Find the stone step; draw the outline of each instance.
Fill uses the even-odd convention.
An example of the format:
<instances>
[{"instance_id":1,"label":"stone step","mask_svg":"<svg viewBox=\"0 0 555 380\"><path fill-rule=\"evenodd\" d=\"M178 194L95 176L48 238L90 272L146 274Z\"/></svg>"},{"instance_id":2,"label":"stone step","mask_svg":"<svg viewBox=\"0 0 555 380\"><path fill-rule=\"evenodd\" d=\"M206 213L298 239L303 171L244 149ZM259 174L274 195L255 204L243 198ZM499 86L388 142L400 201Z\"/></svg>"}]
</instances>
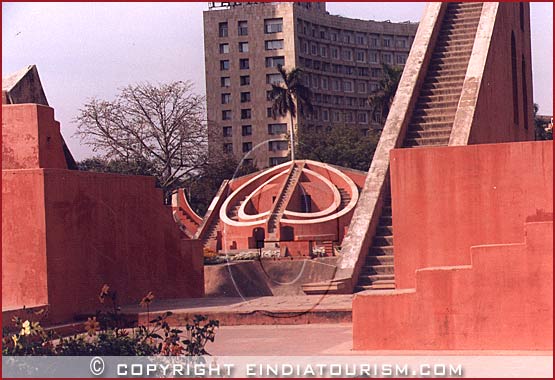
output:
<instances>
[{"instance_id":1,"label":"stone step","mask_svg":"<svg viewBox=\"0 0 555 380\"><path fill-rule=\"evenodd\" d=\"M368 266L364 267L362 271L360 276L380 275L393 274L394 272L394 265L392 264L380 264L382 265L378 265Z\"/></svg>"},{"instance_id":2,"label":"stone step","mask_svg":"<svg viewBox=\"0 0 555 380\"><path fill-rule=\"evenodd\" d=\"M417 124L413 123L409 124L409 131L413 130L418 131L422 130L423 131L435 130L448 128L452 128L452 122L448 122L442 121L440 122L419 123Z\"/></svg>"},{"instance_id":3,"label":"stone step","mask_svg":"<svg viewBox=\"0 0 555 380\"><path fill-rule=\"evenodd\" d=\"M463 50L465 51L434 51L432 54L432 59L439 58L459 58L463 59L468 60L471 54L471 51L467 50Z\"/></svg>"},{"instance_id":4,"label":"stone step","mask_svg":"<svg viewBox=\"0 0 555 380\"><path fill-rule=\"evenodd\" d=\"M445 99L446 96L443 96L443 98L433 97L425 97L419 96L418 100L415 107L420 109L437 108L435 107L444 108L448 108L457 107L459 100L459 96L455 95L450 95L450 99Z\"/></svg>"},{"instance_id":5,"label":"stone step","mask_svg":"<svg viewBox=\"0 0 555 380\"><path fill-rule=\"evenodd\" d=\"M419 107L415 109L413 115L415 116L422 117L443 116L441 115L450 116L455 114L457 108L456 103L454 106L448 107L439 107L421 108Z\"/></svg>"},{"instance_id":6,"label":"stone step","mask_svg":"<svg viewBox=\"0 0 555 380\"><path fill-rule=\"evenodd\" d=\"M453 96L459 100L462 89L462 82L459 86L439 88L430 87L428 88L422 88L420 92L420 97L435 97L439 98L443 97L447 98Z\"/></svg>"},{"instance_id":7,"label":"stone step","mask_svg":"<svg viewBox=\"0 0 555 380\"><path fill-rule=\"evenodd\" d=\"M481 12L469 13L463 12L461 13L451 14L447 14L444 16L443 23L454 23L456 24L468 22L467 23L473 22L477 24L479 23Z\"/></svg>"},{"instance_id":8,"label":"stone step","mask_svg":"<svg viewBox=\"0 0 555 380\"><path fill-rule=\"evenodd\" d=\"M365 262L366 266L381 265L387 264L392 265L394 262L394 256L392 255L384 255L380 256L367 256Z\"/></svg>"},{"instance_id":9,"label":"stone step","mask_svg":"<svg viewBox=\"0 0 555 380\"><path fill-rule=\"evenodd\" d=\"M467 66L467 65L463 68L462 66L456 67L449 67L445 66L441 67L429 67L427 71L427 75L430 76L432 75L436 77L441 76L449 76L460 75L464 76L466 74Z\"/></svg>"},{"instance_id":10,"label":"stone step","mask_svg":"<svg viewBox=\"0 0 555 380\"><path fill-rule=\"evenodd\" d=\"M411 120L411 124L416 123L440 122L448 122L452 123L454 119L455 114L454 112L450 114L436 115L414 115Z\"/></svg>"},{"instance_id":11,"label":"stone step","mask_svg":"<svg viewBox=\"0 0 555 380\"><path fill-rule=\"evenodd\" d=\"M393 245L393 236L391 235L389 236L375 236L373 240L373 246L389 246Z\"/></svg>"},{"instance_id":12,"label":"stone step","mask_svg":"<svg viewBox=\"0 0 555 380\"><path fill-rule=\"evenodd\" d=\"M438 76L428 73L426 78L426 82L424 83L423 88L427 88L427 86L438 83L449 85L454 85L452 86L458 85L462 87L462 83L465 77L465 73L456 75L444 75Z\"/></svg>"},{"instance_id":13,"label":"stone step","mask_svg":"<svg viewBox=\"0 0 555 380\"><path fill-rule=\"evenodd\" d=\"M363 275L359 276L359 280L358 284L361 285L369 285L373 283L374 281L385 280L394 280L394 275L392 274L376 274L374 275Z\"/></svg>"},{"instance_id":14,"label":"stone step","mask_svg":"<svg viewBox=\"0 0 555 380\"><path fill-rule=\"evenodd\" d=\"M359 285L355 287L354 291L355 293L364 291L373 290L395 290L395 286L393 285L380 285L376 286L372 285Z\"/></svg>"},{"instance_id":15,"label":"stone step","mask_svg":"<svg viewBox=\"0 0 555 380\"><path fill-rule=\"evenodd\" d=\"M378 226L376 230L376 234L379 235L383 236L387 235L391 235L393 234L393 230L392 226Z\"/></svg>"},{"instance_id":16,"label":"stone step","mask_svg":"<svg viewBox=\"0 0 555 380\"><path fill-rule=\"evenodd\" d=\"M406 139L403 146L405 148L423 147L430 146L447 146L449 142L449 138L418 138L416 139Z\"/></svg>"},{"instance_id":17,"label":"stone step","mask_svg":"<svg viewBox=\"0 0 555 380\"><path fill-rule=\"evenodd\" d=\"M459 30L467 30L471 31L476 29L478 25L479 21L479 18L475 18L477 19L473 19L466 21L467 20L462 20L453 22L449 22L449 20L447 20L447 22L442 24L442 26L440 30L440 36L442 31L458 29Z\"/></svg>"},{"instance_id":18,"label":"stone step","mask_svg":"<svg viewBox=\"0 0 555 380\"><path fill-rule=\"evenodd\" d=\"M428 70L445 69L459 69L464 70L466 71L468 64L469 63L465 60L453 60L449 61L442 61L430 62L430 65L428 66Z\"/></svg>"},{"instance_id":19,"label":"stone step","mask_svg":"<svg viewBox=\"0 0 555 380\"><path fill-rule=\"evenodd\" d=\"M418 138L449 138L451 133L451 128L443 128L445 129L429 130L410 130L407 134L407 138L411 139Z\"/></svg>"},{"instance_id":20,"label":"stone step","mask_svg":"<svg viewBox=\"0 0 555 380\"><path fill-rule=\"evenodd\" d=\"M392 246L383 246L379 247L371 247L369 251L369 255L367 256L376 256L393 255L394 253L394 247Z\"/></svg>"},{"instance_id":21,"label":"stone step","mask_svg":"<svg viewBox=\"0 0 555 380\"><path fill-rule=\"evenodd\" d=\"M422 89L422 94L428 93L428 91L432 91L432 93L439 94L452 94L456 93L460 94L462 90L462 86L464 82L464 78L457 78L456 81L449 80L439 81L434 82L430 81L424 83Z\"/></svg>"},{"instance_id":22,"label":"stone step","mask_svg":"<svg viewBox=\"0 0 555 380\"><path fill-rule=\"evenodd\" d=\"M380 223L378 223L382 226L391 226L392 224L392 216L382 215L380 218Z\"/></svg>"},{"instance_id":23,"label":"stone step","mask_svg":"<svg viewBox=\"0 0 555 380\"><path fill-rule=\"evenodd\" d=\"M462 45L473 45L475 40L475 36L464 34L447 34L443 35L440 35L437 40L436 42L436 46L447 45L445 44L454 43L459 43Z\"/></svg>"}]
</instances>

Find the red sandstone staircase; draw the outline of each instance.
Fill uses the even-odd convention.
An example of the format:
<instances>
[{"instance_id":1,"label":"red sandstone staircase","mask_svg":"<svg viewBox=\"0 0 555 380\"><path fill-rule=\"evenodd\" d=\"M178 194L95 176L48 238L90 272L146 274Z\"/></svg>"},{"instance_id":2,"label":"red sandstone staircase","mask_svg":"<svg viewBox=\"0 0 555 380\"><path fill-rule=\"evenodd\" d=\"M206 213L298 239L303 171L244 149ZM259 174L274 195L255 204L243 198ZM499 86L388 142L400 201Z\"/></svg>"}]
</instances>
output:
<instances>
[{"instance_id":1,"label":"red sandstone staircase","mask_svg":"<svg viewBox=\"0 0 555 380\"><path fill-rule=\"evenodd\" d=\"M290 198L302 173L302 168L304 165L304 163L296 164L298 163L294 162L285 184L274 206L273 211L270 216L268 220L267 227L268 234L275 234L278 223L289 202Z\"/></svg>"},{"instance_id":2,"label":"red sandstone staircase","mask_svg":"<svg viewBox=\"0 0 555 380\"><path fill-rule=\"evenodd\" d=\"M420 91L402 147L407 148L448 145L456 112L482 9L482 3L449 3L441 27L423 85ZM390 187L385 190L380 220L372 245L368 253L365 264L361 271L355 291L383 289L395 289L393 258L394 253Z\"/></svg>"}]
</instances>

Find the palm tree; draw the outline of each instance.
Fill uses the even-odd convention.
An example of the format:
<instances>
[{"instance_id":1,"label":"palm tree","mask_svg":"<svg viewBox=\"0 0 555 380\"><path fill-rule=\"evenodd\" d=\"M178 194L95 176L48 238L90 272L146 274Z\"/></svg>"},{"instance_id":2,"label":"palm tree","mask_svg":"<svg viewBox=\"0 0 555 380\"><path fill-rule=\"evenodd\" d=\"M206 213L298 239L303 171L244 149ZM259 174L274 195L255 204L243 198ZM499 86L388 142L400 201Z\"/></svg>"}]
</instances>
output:
<instances>
[{"instance_id":1,"label":"palm tree","mask_svg":"<svg viewBox=\"0 0 555 380\"><path fill-rule=\"evenodd\" d=\"M390 66L384 63L383 68L384 77L379 82L378 88L371 92L368 98L368 103L371 109L373 119L383 123L386 119L392 105L395 94L397 90L403 69L397 66Z\"/></svg>"},{"instance_id":2,"label":"palm tree","mask_svg":"<svg viewBox=\"0 0 555 380\"><path fill-rule=\"evenodd\" d=\"M297 114L298 109L304 116L305 112L311 113L313 108L311 102L312 93L310 89L302 83L301 77L302 75L302 70L298 68L294 68L287 72L281 65L277 65L277 70L281 75L282 81L276 84L272 83L272 87L269 98L273 101L272 108L272 115L275 120L279 116L286 116L288 113L290 117L290 133L291 159L293 162L295 158L294 131L294 125L293 121Z\"/></svg>"}]
</instances>

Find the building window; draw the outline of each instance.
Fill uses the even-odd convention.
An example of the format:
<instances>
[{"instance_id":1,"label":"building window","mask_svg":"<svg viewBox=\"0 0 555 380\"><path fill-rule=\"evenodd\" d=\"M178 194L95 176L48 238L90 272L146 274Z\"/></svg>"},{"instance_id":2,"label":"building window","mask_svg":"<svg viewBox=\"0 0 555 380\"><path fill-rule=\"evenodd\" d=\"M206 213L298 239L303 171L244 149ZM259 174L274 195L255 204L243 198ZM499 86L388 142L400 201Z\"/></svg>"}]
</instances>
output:
<instances>
[{"instance_id":1,"label":"building window","mask_svg":"<svg viewBox=\"0 0 555 380\"><path fill-rule=\"evenodd\" d=\"M221 77L221 87L230 87L231 84L230 77Z\"/></svg>"},{"instance_id":2,"label":"building window","mask_svg":"<svg viewBox=\"0 0 555 380\"><path fill-rule=\"evenodd\" d=\"M219 45L219 50L221 54L225 54L229 53L229 45L228 43L224 43Z\"/></svg>"},{"instance_id":3,"label":"building window","mask_svg":"<svg viewBox=\"0 0 555 380\"><path fill-rule=\"evenodd\" d=\"M241 119L251 119L252 114L251 113L251 109L241 109Z\"/></svg>"},{"instance_id":4,"label":"building window","mask_svg":"<svg viewBox=\"0 0 555 380\"><path fill-rule=\"evenodd\" d=\"M242 145L242 152L245 153L250 152L252 149L252 142L244 142Z\"/></svg>"},{"instance_id":5,"label":"building window","mask_svg":"<svg viewBox=\"0 0 555 380\"><path fill-rule=\"evenodd\" d=\"M311 44L311 54L314 55L318 55L318 46L315 44Z\"/></svg>"},{"instance_id":6,"label":"building window","mask_svg":"<svg viewBox=\"0 0 555 380\"><path fill-rule=\"evenodd\" d=\"M229 93L224 93L222 94L221 95L221 104L229 104L231 101L231 94Z\"/></svg>"},{"instance_id":7,"label":"building window","mask_svg":"<svg viewBox=\"0 0 555 380\"><path fill-rule=\"evenodd\" d=\"M269 107L267 109L267 117L269 118L273 118L273 114L272 109L273 108Z\"/></svg>"},{"instance_id":8,"label":"building window","mask_svg":"<svg viewBox=\"0 0 555 380\"><path fill-rule=\"evenodd\" d=\"M382 43L382 47L390 47L391 43L391 39L389 38L383 38Z\"/></svg>"},{"instance_id":9,"label":"building window","mask_svg":"<svg viewBox=\"0 0 555 380\"><path fill-rule=\"evenodd\" d=\"M322 120L325 121L329 121L329 110L325 109L323 109L322 112Z\"/></svg>"},{"instance_id":10,"label":"building window","mask_svg":"<svg viewBox=\"0 0 555 380\"><path fill-rule=\"evenodd\" d=\"M345 60L352 61L352 51L349 49L345 49L342 51L343 59Z\"/></svg>"},{"instance_id":11,"label":"building window","mask_svg":"<svg viewBox=\"0 0 555 380\"><path fill-rule=\"evenodd\" d=\"M222 22L224 23L219 23L219 37L227 37L228 35L228 23L226 22Z\"/></svg>"},{"instance_id":12,"label":"building window","mask_svg":"<svg viewBox=\"0 0 555 380\"><path fill-rule=\"evenodd\" d=\"M396 58L396 63L399 65L404 65L406 62L406 57L403 55L397 55Z\"/></svg>"},{"instance_id":13,"label":"building window","mask_svg":"<svg viewBox=\"0 0 555 380\"><path fill-rule=\"evenodd\" d=\"M355 40L357 45L361 45L365 44L365 40L364 36L360 35L356 35Z\"/></svg>"},{"instance_id":14,"label":"building window","mask_svg":"<svg viewBox=\"0 0 555 380\"><path fill-rule=\"evenodd\" d=\"M250 167L254 166L254 162L253 159L243 159L242 162L242 167Z\"/></svg>"},{"instance_id":15,"label":"building window","mask_svg":"<svg viewBox=\"0 0 555 380\"><path fill-rule=\"evenodd\" d=\"M284 40L282 39L280 40L269 40L265 41L265 50L274 50L283 49L284 44Z\"/></svg>"},{"instance_id":16,"label":"building window","mask_svg":"<svg viewBox=\"0 0 555 380\"><path fill-rule=\"evenodd\" d=\"M339 55L338 49L334 47L333 46L330 50L331 54L331 57L334 59L338 59Z\"/></svg>"},{"instance_id":17,"label":"building window","mask_svg":"<svg viewBox=\"0 0 555 380\"><path fill-rule=\"evenodd\" d=\"M322 77L321 80L321 85L322 89L327 90L328 88L328 78L326 77Z\"/></svg>"},{"instance_id":18,"label":"building window","mask_svg":"<svg viewBox=\"0 0 555 380\"><path fill-rule=\"evenodd\" d=\"M274 19L265 19L264 22L264 30L266 34L282 32L283 26L283 19L281 18L276 18Z\"/></svg>"},{"instance_id":19,"label":"building window","mask_svg":"<svg viewBox=\"0 0 555 380\"><path fill-rule=\"evenodd\" d=\"M405 38L398 38L396 42L397 47L400 48L406 48L407 42Z\"/></svg>"},{"instance_id":20,"label":"building window","mask_svg":"<svg viewBox=\"0 0 555 380\"><path fill-rule=\"evenodd\" d=\"M243 52L244 53L249 51L249 47L248 42L239 42L238 47L239 45L239 52Z\"/></svg>"},{"instance_id":21,"label":"building window","mask_svg":"<svg viewBox=\"0 0 555 380\"><path fill-rule=\"evenodd\" d=\"M240 97L241 104L242 103L250 102L251 100L251 93L249 92L241 92Z\"/></svg>"},{"instance_id":22,"label":"building window","mask_svg":"<svg viewBox=\"0 0 555 380\"><path fill-rule=\"evenodd\" d=\"M230 66L230 61L228 60L221 60L220 63L220 70L229 70Z\"/></svg>"},{"instance_id":23,"label":"building window","mask_svg":"<svg viewBox=\"0 0 555 380\"><path fill-rule=\"evenodd\" d=\"M265 61L266 65L266 67L276 67L279 65L284 66L285 62L284 57L282 56L276 56L274 57L266 57Z\"/></svg>"},{"instance_id":24,"label":"building window","mask_svg":"<svg viewBox=\"0 0 555 380\"><path fill-rule=\"evenodd\" d=\"M378 47L378 38L374 36L372 38L371 36L369 43L370 41L370 46L373 47Z\"/></svg>"},{"instance_id":25,"label":"building window","mask_svg":"<svg viewBox=\"0 0 555 380\"><path fill-rule=\"evenodd\" d=\"M367 89L366 88L366 83L364 82L358 82L357 85L357 92L360 93L366 93Z\"/></svg>"},{"instance_id":26,"label":"building window","mask_svg":"<svg viewBox=\"0 0 555 380\"><path fill-rule=\"evenodd\" d=\"M359 62L365 62L365 52L363 51L357 51L356 54L356 61Z\"/></svg>"},{"instance_id":27,"label":"building window","mask_svg":"<svg viewBox=\"0 0 555 380\"><path fill-rule=\"evenodd\" d=\"M382 58L383 62L387 64L391 64L392 62L392 58L391 54L387 53L383 53L385 54L382 54Z\"/></svg>"},{"instance_id":28,"label":"building window","mask_svg":"<svg viewBox=\"0 0 555 380\"><path fill-rule=\"evenodd\" d=\"M240 84L241 86L250 85L250 76L248 75L243 75L245 76L240 76Z\"/></svg>"},{"instance_id":29,"label":"building window","mask_svg":"<svg viewBox=\"0 0 555 380\"><path fill-rule=\"evenodd\" d=\"M242 128L242 136L248 136L252 135L252 126L250 125L243 125Z\"/></svg>"},{"instance_id":30,"label":"building window","mask_svg":"<svg viewBox=\"0 0 555 380\"><path fill-rule=\"evenodd\" d=\"M283 123L279 123L275 124L269 124L268 127L268 134L273 135L279 134L283 134L287 133L287 124ZM271 112L271 107L270 110Z\"/></svg>"},{"instance_id":31,"label":"building window","mask_svg":"<svg viewBox=\"0 0 555 380\"><path fill-rule=\"evenodd\" d=\"M223 129L223 136L226 137L231 137L232 135L232 127L230 126L224 126Z\"/></svg>"},{"instance_id":32,"label":"building window","mask_svg":"<svg viewBox=\"0 0 555 380\"><path fill-rule=\"evenodd\" d=\"M357 115L357 119L358 123L365 124L369 123L368 122L367 117L367 112L359 112Z\"/></svg>"},{"instance_id":33,"label":"building window","mask_svg":"<svg viewBox=\"0 0 555 380\"><path fill-rule=\"evenodd\" d=\"M274 74L267 74L266 77L266 83L271 84L278 84L283 82L283 78L280 73L276 73Z\"/></svg>"},{"instance_id":34,"label":"building window","mask_svg":"<svg viewBox=\"0 0 555 380\"><path fill-rule=\"evenodd\" d=\"M239 21L238 24L238 35L240 36L244 36L248 35L248 25L247 21Z\"/></svg>"},{"instance_id":35,"label":"building window","mask_svg":"<svg viewBox=\"0 0 555 380\"><path fill-rule=\"evenodd\" d=\"M223 149L224 153L233 153L233 144L231 143L226 143L224 144L223 145Z\"/></svg>"},{"instance_id":36,"label":"building window","mask_svg":"<svg viewBox=\"0 0 555 380\"><path fill-rule=\"evenodd\" d=\"M338 111L333 111L332 114L333 118L333 122L338 123L336 122L340 122L341 117L340 116L340 112Z\"/></svg>"},{"instance_id":37,"label":"building window","mask_svg":"<svg viewBox=\"0 0 555 380\"><path fill-rule=\"evenodd\" d=\"M378 63L378 56L377 52L373 51L370 51L369 54L369 62L372 63Z\"/></svg>"},{"instance_id":38,"label":"building window","mask_svg":"<svg viewBox=\"0 0 555 380\"><path fill-rule=\"evenodd\" d=\"M239 61L239 65L240 69L244 70L245 69L249 69L249 59L247 58L245 59L240 59Z\"/></svg>"},{"instance_id":39,"label":"building window","mask_svg":"<svg viewBox=\"0 0 555 380\"><path fill-rule=\"evenodd\" d=\"M269 160L269 165L271 166L275 166L284 163L288 161L288 158L286 157L270 157Z\"/></svg>"},{"instance_id":40,"label":"building window","mask_svg":"<svg viewBox=\"0 0 555 380\"><path fill-rule=\"evenodd\" d=\"M352 123L354 122L354 118L353 113L352 111L348 111L346 112L345 113L345 122L348 123Z\"/></svg>"},{"instance_id":41,"label":"building window","mask_svg":"<svg viewBox=\"0 0 555 380\"><path fill-rule=\"evenodd\" d=\"M288 142L286 141L269 141L269 150L272 151L281 151L288 150Z\"/></svg>"},{"instance_id":42,"label":"building window","mask_svg":"<svg viewBox=\"0 0 555 380\"><path fill-rule=\"evenodd\" d=\"M351 43L352 42L352 38L351 34L347 33L345 33L343 37L343 42L347 43Z\"/></svg>"},{"instance_id":43,"label":"building window","mask_svg":"<svg viewBox=\"0 0 555 380\"><path fill-rule=\"evenodd\" d=\"M231 120L232 116L232 111L230 110L223 110L222 113L222 120Z\"/></svg>"},{"instance_id":44,"label":"building window","mask_svg":"<svg viewBox=\"0 0 555 380\"><path fill-rule=\"evenodd\" d=\"M320 53L321 57L327 57L327 47L325 46L321 46L320 49Z\"/></svg>"},{"instance_id":45,"label":"building window","mask_svg":"<svg viewBox=\"0 0 555 380\"><path fill-rule=\"evenodd\" d=\"M377 78L381 76L380 75L381 69L377 68L372 68L371 71L371 75L373 78Z\"/></svg>"}]
</instances>

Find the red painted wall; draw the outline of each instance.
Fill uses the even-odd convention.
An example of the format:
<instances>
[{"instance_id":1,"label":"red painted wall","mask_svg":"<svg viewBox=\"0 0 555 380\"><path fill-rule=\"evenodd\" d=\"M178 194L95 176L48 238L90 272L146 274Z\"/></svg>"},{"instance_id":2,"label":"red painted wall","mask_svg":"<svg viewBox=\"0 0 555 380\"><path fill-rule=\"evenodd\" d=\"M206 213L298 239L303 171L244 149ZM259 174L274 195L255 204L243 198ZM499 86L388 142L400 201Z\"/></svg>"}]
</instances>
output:
<instances>
[{"instance_id":1,"label":"red painted wall","mask_svg":"<svg viewBox=\"0 0 555 380\"><path fill-rule=\"evenodd\" d=\"M9 309L44 305L48 304L46 264L46 232L45 212L43 203L44 197L43 175L42 170L2 170L2 309Z\"/></svg>"},{"instance_id":2,"label":"red painted wall","mask_svg":"<svg viewBox=\"0 0 555 380\"><path fill-rule=\"evenodd\" d=\"M522 225L528 219L537 221L537 215L549 214L552 220L553 206L553 142L524 142L519 143L393 150L391 154L391 174L393 225L395 249L395 272L397 288L413 288L415 284L415 269L434 266L469 264L468 248L474 245L510 243L521 241Z\"/></svg>"},{"instance_id":3,"label":"red painted wall","mask_svg":"<svg viewBox=\"0 0 555 380\"><path fill-rule=\"evenodd\" d=\"M54 110L46 106L35 104L20 104L18 105L2 105L2 169L45 168L67 168L62 148L63 144L60 132L60 124L54 120Z\"/></svg>"},{"instance_id":4,"label":"red painted wall","mask_svg":"<svg viewBox=\"0 0 555 380\"><path fill-rule=\"evenodd\" d=\"M524 142L518 143L456 147L393 150L391 154L391 174L395 253L395 271L397 290L390 292L369 292L357 294L353 302L353 340L355 349L497 349L552 350L553 329L553 142ZM522 233L526 222L526 234Z\"/></svg>"},{"instance_id":5,"label":"red painted wall","mask_svg":"<svg viewBox=\"0 0 555 380\"><path fill-rule=\"evenodd\" d=\"M170 206L164 206L162 192L156 188L154 177L128 176L57 169L52 167L65 167L59 124L54 121L52 108L30 104L3 106L3 168L10 167L14 170L3 170L2 195L2 288L3 310L49 304L50 322L70 321L75 314L94 312L99 307L98 296L101 287L105 282L117 291L121 304L138 302L149 290L158 298L200 297L204 295L202 243L197 240L184 240L173 218Z\"/></svg>"},{"instance_id":6,"label":"red painted wall","mask_svg":"<svg viewBox=\"0 0 555 380\"><path fill-rule=\"evenodd\" d=\"M510 2L502 2L499 6L498 14L496 19L480 90L477 101L470 137L469 144L493 143L534 140L533 98L530 27L529 3ZM513 94L511 47L511 33L515 34L516 65L517 69L518 123L514 123L513 110ZM521 4L524 15L524 30L520 26L520 18ZM522 74L523 61L526 66L526 80ZM525 91L528 102L524 105ZM526 91L523 90L526 83ZM526 107L527 113L523 112Z\"/></svg>"},{"instance_id":7,"label":"red painted wall","mask_svg":"<svg viewBox=\"0 0 555 380\"><path fill-rule=\"evenodd\" d=\"M399 290L386 295L363 293L355 296L353 303L353 349L410 350L553 350L553 222L526 223L526 239L524 244L477 246L468 251L472 266L442 267L424 269L416 271L417 283L416 290Z\"/></svg>"}]
</instances>

